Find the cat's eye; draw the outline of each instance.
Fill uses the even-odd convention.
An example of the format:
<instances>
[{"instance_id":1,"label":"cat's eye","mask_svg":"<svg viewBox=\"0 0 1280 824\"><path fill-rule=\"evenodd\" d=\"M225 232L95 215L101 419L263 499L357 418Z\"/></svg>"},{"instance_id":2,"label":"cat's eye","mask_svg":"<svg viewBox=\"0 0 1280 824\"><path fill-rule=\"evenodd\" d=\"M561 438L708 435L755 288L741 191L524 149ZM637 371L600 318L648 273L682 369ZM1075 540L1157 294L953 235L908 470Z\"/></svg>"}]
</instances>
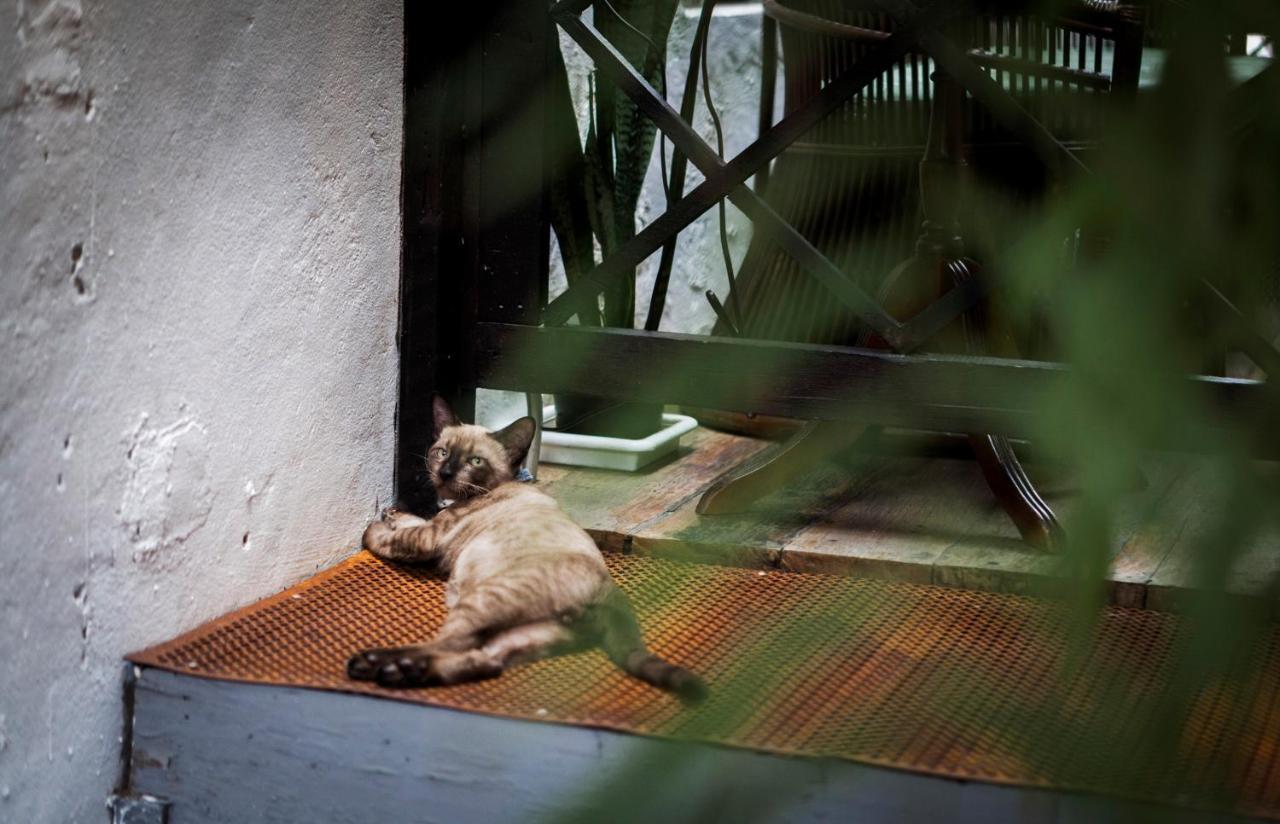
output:
<instances>
[{"instance_id":1,"label":"cat's eye","mask_svg":"<svg viewBox=\"0 0 1280 824\"><path fill-rule=\"evenodd\" d=\"M439 447L434 450L434 452L437 456L442 458L448 455L448 448Z\"/></svg>"},{"instance_id":2,"label":"cat's eye","mask_svg":"<svg viewBox=\"0 0 1280 824\"><path fill-rule=\"evenodd\" d=\"M483 466L485 462L484 459L478 456L474 456L468 461L472 466L479 467Z\"/></svg>"}]
</instances>

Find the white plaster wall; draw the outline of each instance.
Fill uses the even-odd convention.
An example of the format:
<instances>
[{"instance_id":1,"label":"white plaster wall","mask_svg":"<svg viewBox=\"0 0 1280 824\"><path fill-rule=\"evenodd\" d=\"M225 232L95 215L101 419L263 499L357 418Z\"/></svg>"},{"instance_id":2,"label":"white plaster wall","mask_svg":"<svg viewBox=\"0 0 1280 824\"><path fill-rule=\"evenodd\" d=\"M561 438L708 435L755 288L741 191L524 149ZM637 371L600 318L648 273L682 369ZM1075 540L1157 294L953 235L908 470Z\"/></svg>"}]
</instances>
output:
<instances>
[{"instance_id":1,"label":"white plaster wall","mask_svg":"<svg viewBox=\"0 0 1280 824\"><path fill-rule=\"evenodd\" d=\"M364 523L390 495L395 395L401 105L401 3L397 0L351 3L338 0L0 0L0 822L103 821L104 801L117 777L123 655L290 584L349 553Z\"/></svg>"}]
</instances>

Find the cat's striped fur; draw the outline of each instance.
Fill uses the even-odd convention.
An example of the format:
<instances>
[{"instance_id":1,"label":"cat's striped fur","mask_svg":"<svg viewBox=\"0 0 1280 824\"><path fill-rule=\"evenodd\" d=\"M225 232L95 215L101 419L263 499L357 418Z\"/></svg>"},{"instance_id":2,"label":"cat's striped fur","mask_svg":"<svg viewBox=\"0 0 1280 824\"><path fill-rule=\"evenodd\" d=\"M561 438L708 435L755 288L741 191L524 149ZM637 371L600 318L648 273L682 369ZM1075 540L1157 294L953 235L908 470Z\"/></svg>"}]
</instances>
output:
<instances>
[{"instance_id":1,"label":"cat's striped fur","mask_svg":"<svg viewBox=\"0 0 1280 824\"><path fill-rule=\"evenodd\" d=\"M391 561L433 562L449 574L446 620L434 641L416 646L360 651L347 662L351 678L375 680L386 686L421 686L457 683L499 675L509 665L591 646L600 646L613 662L632 675L691 701L704 696L705 684L690 671L664 661L648 651L627 598L612 582L595 542L542 491L513 479L533 439L534 422L527 417L498 432L459 423L444 400L434 399L437 439L426 459L438 496L456 502L429 520L394 510L369 526L362 542L369 551Z\"/></svg>"}]
</instances>

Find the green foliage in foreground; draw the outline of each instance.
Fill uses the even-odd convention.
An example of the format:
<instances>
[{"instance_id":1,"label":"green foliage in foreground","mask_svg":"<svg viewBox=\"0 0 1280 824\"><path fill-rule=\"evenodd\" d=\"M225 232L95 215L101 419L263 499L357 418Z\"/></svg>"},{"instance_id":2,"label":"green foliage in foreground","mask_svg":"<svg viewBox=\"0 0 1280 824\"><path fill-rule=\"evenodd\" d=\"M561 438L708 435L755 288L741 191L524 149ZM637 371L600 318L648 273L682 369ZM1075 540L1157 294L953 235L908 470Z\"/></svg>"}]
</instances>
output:
<instances>
[{"instance_id":1,"label":"green foliage in foreground","mask_svg":"<svg viewBox=\"0 0 1280 824\"><path fill-rule=\"evenodd\" d=\"M1037 445L1072 465L1080 494L1065 525L1072 540L1062 559L1067 617L1083 652L1104 603L1107 568L1115 551L1115 502L1129 492L1144 455L1161 444L1190 440L1211 482L1195 504L1205 515L1192 521L1196 593L1185 604L1188 631L1174 652L1169 685L1144 741L1128 742L1127 757L1157 762L1178 747L1173 732L1204 685L1246 676L1251 663L1244 652L1271 625L1280 596L1280 572L1251 600L1226 595L1236 565L1259 539L1280 530L1280 471L1254 456L1277 445L1268 423L1280 423L1280 397L1273 391L1255 427L1246 432L1223 429L1184 377L1226 358L1237 373L1262 378L1257 349L1251 362L1238 355L1263 339L1277 341L1280 329L1280 74L1270 68L1244 89L1232 85L1222 47L1226 19L1239 18L1253 32L1280 33L1280 7L1270 0L1236 0L1232 3L1170 4L1165 23L1170 52L1159 88L1113 117L1104 149L1091 160L1092 173L1061 182L1042 208L1022 211L1002 267L1001 309L1011 317L1041 317L1055 358L1071 366L1071 378L1056 395L1045 400L1037 418ZM667 821L676 802L689 820L716 816L716 767L690 749L655 762L636 761L605 773L566 814L576 820L596 820L588 810L612 809L622 818L648 818L660 807ZM786 787L768 786L757 802L737 806L762 820L784 815ZM974 187L967 213L1019 214L1001 192ZM660 789L678 775L698 775L707 797L671 799ZM714 686L743 700L763 688L745 661L741 680ZM1187 501L1154 500L1143 516L1152 523L1173 518ZM1240 309L1241 318L1218 311L1205 281ZM1089 238L1085 251L1064 267L1064 242ZM834 627L856 624L858 615L835 612L821 616ZM735 717L716 717L705 722L716 729L732 728ZM776 654L777 646L762 637L758 648ZM798 646L792 652L800 658L818 651Z\"/></svg>"}]
</instances>

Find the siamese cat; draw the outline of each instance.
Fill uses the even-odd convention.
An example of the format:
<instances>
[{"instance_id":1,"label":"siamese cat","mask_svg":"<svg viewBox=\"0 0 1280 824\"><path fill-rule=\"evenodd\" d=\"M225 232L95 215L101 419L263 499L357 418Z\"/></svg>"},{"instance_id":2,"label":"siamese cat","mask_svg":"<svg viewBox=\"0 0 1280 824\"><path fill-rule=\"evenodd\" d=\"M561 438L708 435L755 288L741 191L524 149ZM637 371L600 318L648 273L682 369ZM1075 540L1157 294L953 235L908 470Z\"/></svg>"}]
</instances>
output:
<instances>
[{"instance_id":1,"label":"siamese cat","mask_svg":"<svg viewBox=\"0 0 1280 824\"><path fill-rule=\"evenodd\" d=\"M365 530L362 546L379 557L396 562L433 563L449 575L446 598L449 613L435 640L415 646L362 650L348 660L348 676L392 687L446 685L499 676L510 665L599 645L616 665L635 677L693 702L706 697L706 687L699 677L648 652L630 603L611 579L600 552L591 537L559 508L549 495L515 478L535 433L534 419L525 417L496 432L459 422L446 402L438 396L433 401L435 441L427 456L429 475L444 508L431 520L392 510Z\"/></svg>"}]
</instances>

